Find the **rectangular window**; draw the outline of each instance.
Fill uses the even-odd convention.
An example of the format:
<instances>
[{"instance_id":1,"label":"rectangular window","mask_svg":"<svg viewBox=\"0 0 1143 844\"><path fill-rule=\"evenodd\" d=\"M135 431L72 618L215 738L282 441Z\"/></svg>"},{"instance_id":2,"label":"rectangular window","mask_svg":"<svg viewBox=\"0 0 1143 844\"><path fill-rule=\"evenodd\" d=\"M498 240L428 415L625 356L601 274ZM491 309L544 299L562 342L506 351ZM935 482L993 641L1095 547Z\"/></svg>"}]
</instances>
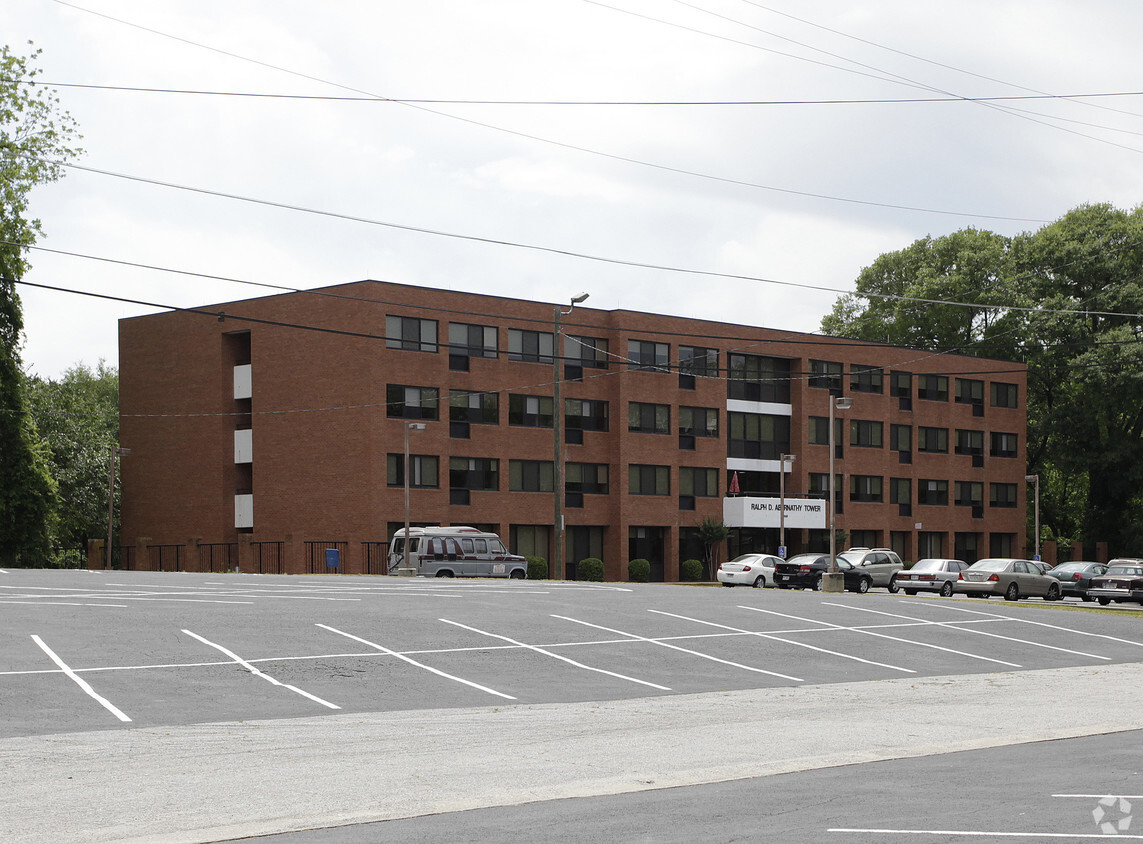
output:
<instances>
[{"instance_id":1,"label":"rectangular window","mask_svg":"<svg viewBox=\"0 0 1143 844\"><path fill-rule=\"evenodd\" d=\"M680 485L679 494L684 496L705 497L718 497L718 469L712 468L680 467Z\"/></svg>"},{"instance_id":2,"label":"rectangular window","mask_svg":"<svg viewBox=\"0 0 1143 844\"><path fill-rule=\"evenodd\" d=\"M790 404L791 363L789 359L737 353L729 353L728 358L728 398L749 401Z\"/></svg>"},{"instance_id":3,"label":"rectangular window","mask_svg":"<svg viewBox=\"0 0 1143 844\"><path fill-rule=\"evenodd\" d=\"M680 374L700 377L715 377L719 376L718 357L718 350L704 347L684 346L678 346Z\"/></svg>"},{"instance_id":4,"label":"rectangular window","mask_svg":"<svg viewBox=\"0 0 1143 844\"><path fill-rule=\"evenodd\" d=\"M983 484L979 482L975 482L957 481L954 488L955 492L955 504L959 506L968 506L979 507L983 505Z\"/></svg>"},{"instance_id":5,"label":"rectangular window","mask_svg":"<svg viewBox=\"0 0 1143 844\"><path fill-rule=\"evenodd\" d=\"M666 496L670 494L669 473L669 467L665 466L632 464L629 467L629 490L631 495L647 495Z\"/></svg>"},{"instance_id":6,"label":"rectangular window","mask_svg":"<svg viewBox=\"0 0 1143 844\"><path fill-rule=\"evenodd\" d=\"M1018 388L1016 384L999 382L991 382L990 387L991 406L995 407L1010 408L1016 408L1018 399Z\"/></svg>"},{"instance_id":7,"label":"rectangular window","mask_svg":"<svg viewBox=\"0 0 1143 844\"><path fill-rule=\"evenodd\" d=\"M1012 458L1017 457L1018 447L1017 433L991 432L990 439L990 456L997 457Z\"/></svg>"},{"instance_id":8,"label":"rectangular window","mask_svg":"<svg viewBox=\"0 0 1143 844\"><path fill-rule=\"evenodd\" d=\"M410 470L409 485L412 488L439 488L439 457L431 455L409 455ZM405 479L404 466L404 454L398 453L388 453L387 458L387 486L403 487Z\"/></svg>"},{"instance_id":9,"label":"rectangular window","mask_svg":"<svg viewBox=\"0 0 1143 844\"><path fill-rule=\"evenodd\" d=\"M715 438L719 437L719 411L715 408L683 406L679 408L679 433L683 435Z\"/></svg>"},{"instance_id":10,"label":"rectangular window","mask_svg":"<svg viewBox=\"0 0 1143 844\"><path fill-rule=\"evenodd\" d=\"M972 430L956 429L956 438L955 453L966 455L983 455L984 451L983 443L984 431Z\"/></svg>"},{"instance_id":11,"label":"rectangular window","mask_svg":"<svg viewBox=\"0 0 1143 844\"><path fill-rule=\"evenodd\" d=\"M918 375L918 391L917 395L919 399L935 401L948 401L948 377L937 375Z\"/></svg>"},{"instance_id":12,"label":"rectangular window","mask_svg":"<svg viewBox=\"0 0 1143 844\"><path fill-rule=\"evenodd\" d=\"M892 397L903 398L912 398L912 374L908 372L894 371L891 375L890 393Z\"/></svg>"},{"instance_id":13,"label":"rectangular window","mask_svg":"<svg viewBox=\"0 0 1143 844\"><path fill-rule=\"evenodd\" d=\"M961 403L982 405L984 400L984 381L973 379L956 378L955 383L955 403Z\"/></svg>"},{"instance_id":14,"label":"rectangular window","mask_svg":"<svg viewBox=\"0 0 1143 844\"><path fill-rule=\"evenodd\" d=\"M552 492L554 488L554 465L552 461L509 460L509 491L526 492Z\"/></svg>"},{"instance_id":15,"label":"rectangular window","mask_svg":"<svg viewBox=\"0 0 1143 844\"><path fill-rule=\"evenodd\" d=\"M883 478L879 476L850 475L850 500L858 502L881 502L883 498Z\"/></svg>"},{"instance_id":16,"label":"rectangular window","mask_svg":"<svg viewBox=\"0 0 1143 844\"><path fill-rule=\"evenodd\" d=\"M497 339L497 331L496 327L461 323L449 323L449 353L456 356L471 357L496 358L498 354Z\"/></svg>"},{"instance_id":17,"label":"rectangular window","mask_svg":"<svg viewBox=\"0 0 1143 844\"><path fill-rule=\"evenodd\" d=\"M386 389L387 417L394 418L438 420L439 390L433 387L422 387L388 384Z\"/></svg>"},{"instance_id":18,"label":"rectangular window","mask_svg":"<svg viewBox=\"0 0 1143 844\"><path fill-rule=\"evenodd\" d=\"M609 368L609 345L607 339L578 336L564 335L564 358L566 363L584 368L605 369Z\"/></svg>"},{"instance_id":19,"label":"rectangular window","mask_svg":"<svg viewBox=\"0 0 1143 844\"><path fill-rule=\"evenodd\" d=\"M565 471L565 488L568 493L597 494L609 494L609 469L608 464L580 463L567 463Z\"/></svg>"},{"instance_id":20,"label":"rectangular window","mask_svg":"<svg viewBox=\"0 0 1143 844\"><path fill-rule=\"evenodd\" d=\"M490 424L494 425L499 423L498 408L498 394L494 392L479 392L460 390L451 390L449 394L449 402L450 422L464 422L474 424Z\"/></svg>"},{"instance_id":21,"label":"rectangular window","mask_svg":"<svg viewBox=\"0 0 1143 844\"><path fill-rule=\"evenodd\" d=\"M857 392L882 394L883 390L883 367L860 365L853 364L850 368L850 390Z\"/></svg>"},{"instance_id":22,"label":"rectangular window","mask_svg":"<svg viewBox=\"0 0 1143 844\"><path fill-rule=\"evenodd\" d=\"M668 434L670 430L670 406L666 405L635 402L629 402L628 423L630 432L661 434Z\"/></svg>"},{"instance_id":23,"label":"rectangular window","mask_svg":"<svg viewBox=\"0 0 1143 844\"><path fill-rule=\"evenodd\" d=\"M437 321L417 318L386 315L386 347L392 349L400 349L435 353L438 349L437 342Z\"/></svg>"},{"instance_id":24,"label":"rectangular window","mask_svg":"<svg viewBox=\"0 0 1143 844\"><path fill-rule=\"evenodd\" d=\"M515 361L530 362L552 364L554 352L553 333L516 329L509 329L508 333L509 345L509 359Z\"/></svg>"},{"instance_id":25,"label":"rectangular window","mask_svg":"<svg viewBox=\"0 0 1143 844\"><path fill-rule=\"evenodd\" d=\"M565 399L565 427L569 430L609 431L608 402L599 400Z\"/></svg>"},{"instance_id":26,"label":"rectangular window","mask_svg":"<svg viewBox=\"0 0 1143 844\"><path fill-rule=\"evenodd\" d=\"M948 429L918 426L918 451L928 453L948 453Z\"/></svg>"},{"instance_id":27,"label":"rectangular window","mask_svg":"<svg viewBox=\"0 0 1143 844\"><path fill-rule=\"evenodd\" d=\"M790 417L764 414L753 414L737 412L728 412L729 437L728 442L728 456L732 458L755 459L777 459L781 454L790 452Z\"/></svg>"},{"instance_id":28,"label":"rectangular window","mask_svg":"<svg viewBox=\"0 0 1143 844\"><path fill-rule=\"evenodd\" d=\"M810 416L808 426L808 440L810 444L829 445L829 417L816 417ZM842 433L844 421L835 417L835 444L840 446L845 442Z\"/></svg>"},{"instance_id":29,"label":"rectangular window","mask_svg":"<svg viewBox=\"0 0 1143 844\"><path fill-rule=\"evenodd\" d=\"M897 504L912 504L912 480L909 478L891 478L890 485L890 503Z\"/></svg>"},{"instance_id":30,"label":"rectangular window","mask_svg":"<svg viewBox=\"0 0 1143 844\"><path fill-rule=\"evenodd\" d=\"M548 396L535 396L516 394L509 394L509 424L529 427L552 428L554 424L553 413L553 398Z\"/></svg>"},{"instance_id":31,"label":"rectangular window","mask_svg":"<svg viewBox=\"0 0 1143 844\"><path fill-rule=\"evenodd\" d=\"M670 359L669 344L643 340L633 340L628 340L628 352L629 370L640 370L670 372Z\"/></svg>"},{"instance_id":32,"label":"rectangular window","mask_svg":"<svg viewBox=\"0 0 1143 844\"><path fill-rule=\"evenodd\" d=\"M490 458L474 458L452 457L449 464L450 474L450 488L455 489L478 490L499 490L498 474L499 466L499 460Z\"/></svg>"},{"instance_id":33,"label":"rectangular window","mask_svg":"<svg viewBox=\"0 0 1143 844\"><path fill-rule=\"evenodd\" d=\"M912 450L912 427L908 425L893 424L890 428L890 449L903 452L908 452Z\"/></svg>"},{"instance_id":34,"label":"rectangular window","mask_svg":"<svg viewBox=\"0 0 1143 844\"><path fill-rule=\"evenodd\" d=\"M1017 485L1013 483L990 483L990 506L997 508L1015 508L1017 505Z\"/></svg>"},{"instance_id":35,"label":"rectangular window","mask_svg":"<svg viewBox=\"0 0 1143 844\"><path fill-rule=\"evenodd\" d=\"M854 446L874 448L883 448L883 423L879 421L859 420L850 420L850 444Z\"/></svg>"},{"instance_id":36,"label":"rectangular window","mask_svg":"<svg viewBox=\"0 0 1143 844\"><path fill-rule=\"evenodd\" d=\"M842 364L838 362L817 360L810 360L810 376L808 382L810 387L829 389L840 393L842 386Z\"/></svg>"},{"instance_id":37,"label":"rectangular window","mask_svg":"<svg viewBox=\"0 0 1143 844\"><path fill-rule=\"evenodd\" d=\"M1015 539L1015 534L1007 533L992 533L990 536L990 549L989 553L991 557L999 557L1010 558L1014 555Z\"/></svg>"},{"instance_id":38,"label":"rectangular window","mask_svg":"<svg viewBox=\"0 0 1143 844\"><path fill-rule=\"evenodd\" d=\"M948 482L944 480L934 480L920 479L917 484L918 504L929 505L948 505Z\"/></svg>"}]
</instances>

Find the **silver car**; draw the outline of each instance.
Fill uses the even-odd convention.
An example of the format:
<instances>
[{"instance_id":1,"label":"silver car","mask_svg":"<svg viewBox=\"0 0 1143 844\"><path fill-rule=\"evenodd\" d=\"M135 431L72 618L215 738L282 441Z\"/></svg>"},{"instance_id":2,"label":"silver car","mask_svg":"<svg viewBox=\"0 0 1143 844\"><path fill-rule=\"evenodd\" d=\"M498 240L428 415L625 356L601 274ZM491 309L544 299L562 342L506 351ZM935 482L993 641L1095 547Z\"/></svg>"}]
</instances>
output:
<instances>
[{"instance_id":1,"label":"silver car","mask_svg":"<svg viewBox=\"0 0 1143 844\"><path fill-rule=\"evenodd\" d=\"M915 595L919 591L937 591L942 596L947 597L952 595L960 572L968 568L968 564L964 561L953 559L927 558L919 561L909 569L898 573L896 577L898 584L907 595Z\"/></svg>"},{"instance_id":2,"label":"silver car","mask_svg":"<svg viewBox=\"0 0 1143 844\"><path fill-rule=\"evenodd\" d=\"M1003 595L1006 600L1013 601L1026 596L1037 596L1049 601L1059 600L1061 596L1060 583L1056 578L1042 574L1032 561L1022 559L1002 558L987 558L976 562L960 573L954 592L986 598L992 595Z\"/></svg>"},{"instance_id":3,"label":"silver car","mask_svg":"<svg viewBox=\"0 0 1143 844\"><path fill-rule=\"evenodd\" d=\"M745 585L757 588L774 585L774 567L780 560L772 555L754 553L737 556L734 560L719 564L716 577L724 586L731 587L738 585Z\"/></svg>"},{"instance_id":4,"label":"silver car","mask_svg":"<svg viewBox=\"0 0 1143 844\"><path fill-rule=\"evenodd\" d=\"M864 548L854 547L837 555L871 577L871 586L887 588L891 594L900 591L896 576L903 568L903 564L899 556L892 549L882 548Z\"/></svg>"}]
</instances>

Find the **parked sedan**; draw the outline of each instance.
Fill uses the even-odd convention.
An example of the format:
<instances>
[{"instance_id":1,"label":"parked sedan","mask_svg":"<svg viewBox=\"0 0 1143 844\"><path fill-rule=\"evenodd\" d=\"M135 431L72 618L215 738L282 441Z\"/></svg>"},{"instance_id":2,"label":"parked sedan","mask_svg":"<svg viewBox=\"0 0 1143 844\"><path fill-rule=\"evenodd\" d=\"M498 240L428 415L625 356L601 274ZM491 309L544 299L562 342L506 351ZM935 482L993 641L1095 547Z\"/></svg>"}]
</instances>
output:
<instances>
[{"instance_id":1,"label":"parked sedan","mask_svg":"<svg viewBox=\"0 0 1143 844\"><path fill-rule=\"evenodd\" d=\"M914 595L919 591L937 591L940 595L947 597L952 595L960 572L968 568L968 564L962 560L950 559L927 558L919 561L906 571L897 572L896 580L907 595Z\"/></svg>"},{"instance_id":2,"label":"parked sedan","mask_svg":"<svg viewBox=\"0 0 1143 844\"><path fill-rule=\"evenodd\" d=\"M760 588L774 584L775 565L782 560L769 554L742 554L733 560L719 565L716 575L719 582L728 587L744 585Z\"/></svg>"},{"instance_id":3,"label":"parked sedan","mask_svg":"<svg viewBox=\"0 0 1143 844\"><path fill-rule=\"evenodd\" d=\"M955 592L986 598L992 595L1003 595L1006 600L1013 601L1025 596L1038 596L1050 601L1059 600L1061 595L1060 580L1040 573L1035 565L1029 560L1005 558L987 558L976 562L960 573L959 578L954 587Z\"/></svg>"},{"instance_id":4,"label":"parked sedan","mask_svg":"<svg viewBox=\"0 0 1143 844\"><path fill-rule=\"evenodd\" d=\"M1049 570L1047 574L1058 579L1061 584L1061 597L1077 597L1086 602L1093 600L1088 594L1091 578L1105 573L1108 568L1106 564L1084 561L1074 561L1060 564Z\"/></svg>"},{"instance_id":5,"label":"parked sedan","mask_svg":"<svg viewBox=\"0 0 1143 844\"><path fill-rule=\"evenodd\" d=\"M1105 574L1091 578L1088 595L1098 600L1104 607L1112 602L1136 601L1143 604L1143 561L1115 559L1111 561Z\"/></svg>"},{"instance_id":6,"label":"parked sedan","mask_svg":"<svg viewBox=\"0 0 1143 844\"><path fill-rule=\"evenodd\" d=\"M817 590L822 589L822 576L829 568L829 555L803 554L794 557L787 561L779 561L775 567L775 583L781 588L807 588ZM872 577L839 555L837 559L837 569L843 573L845 590L866 593L872 584Z\"/></svg>"}]
</instances>

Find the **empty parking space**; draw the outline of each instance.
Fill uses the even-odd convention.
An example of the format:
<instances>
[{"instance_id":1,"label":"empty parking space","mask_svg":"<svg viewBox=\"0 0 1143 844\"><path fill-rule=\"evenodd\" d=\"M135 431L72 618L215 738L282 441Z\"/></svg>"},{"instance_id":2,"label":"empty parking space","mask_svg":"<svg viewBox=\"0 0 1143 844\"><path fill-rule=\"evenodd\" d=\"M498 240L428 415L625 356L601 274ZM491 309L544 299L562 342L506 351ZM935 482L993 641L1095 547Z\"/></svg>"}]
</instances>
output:
<instances>
[{"instance_id":1,"label":"empty parking space","mask_svg":"<svg viewBox=\"0 0 1143 844\"><path fill-rule=\"evenodd\" d=\"M968 599L691 588L681 586L329 577L8 571L0 582L0 704L8 715L0 731L16 735L220 721L304 717L319 714L621 699L660 695L1133 662L1143 657L1143 631L1134 617L1105 611L1071 611L1058 605L985 603Z\"/></svg>"}]
</instances>

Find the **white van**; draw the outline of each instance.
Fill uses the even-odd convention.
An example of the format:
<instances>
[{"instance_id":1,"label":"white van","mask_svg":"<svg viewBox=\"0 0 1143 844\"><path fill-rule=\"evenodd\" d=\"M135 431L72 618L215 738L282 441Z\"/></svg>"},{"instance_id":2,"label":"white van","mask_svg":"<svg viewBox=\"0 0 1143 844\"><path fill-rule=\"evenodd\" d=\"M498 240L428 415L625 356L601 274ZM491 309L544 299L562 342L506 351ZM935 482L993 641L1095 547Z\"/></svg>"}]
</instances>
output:
<instances>
[{"instance_id":1,"label":"white van","mask_svg":"<svg viewBox=\"0 0 1143 844\"><path fill-rule=\"evenodd\" d=\"M459 526L410 527L408 566L416 570L417 575L433 577L505 577L523 580L527 574L527 563L524 557L510 554L497 534L485 532L472 527ZM403 527L395 532L389 546L388 570L391 574L404 566L405 531Z\"/></svg>"}]
</instances>

